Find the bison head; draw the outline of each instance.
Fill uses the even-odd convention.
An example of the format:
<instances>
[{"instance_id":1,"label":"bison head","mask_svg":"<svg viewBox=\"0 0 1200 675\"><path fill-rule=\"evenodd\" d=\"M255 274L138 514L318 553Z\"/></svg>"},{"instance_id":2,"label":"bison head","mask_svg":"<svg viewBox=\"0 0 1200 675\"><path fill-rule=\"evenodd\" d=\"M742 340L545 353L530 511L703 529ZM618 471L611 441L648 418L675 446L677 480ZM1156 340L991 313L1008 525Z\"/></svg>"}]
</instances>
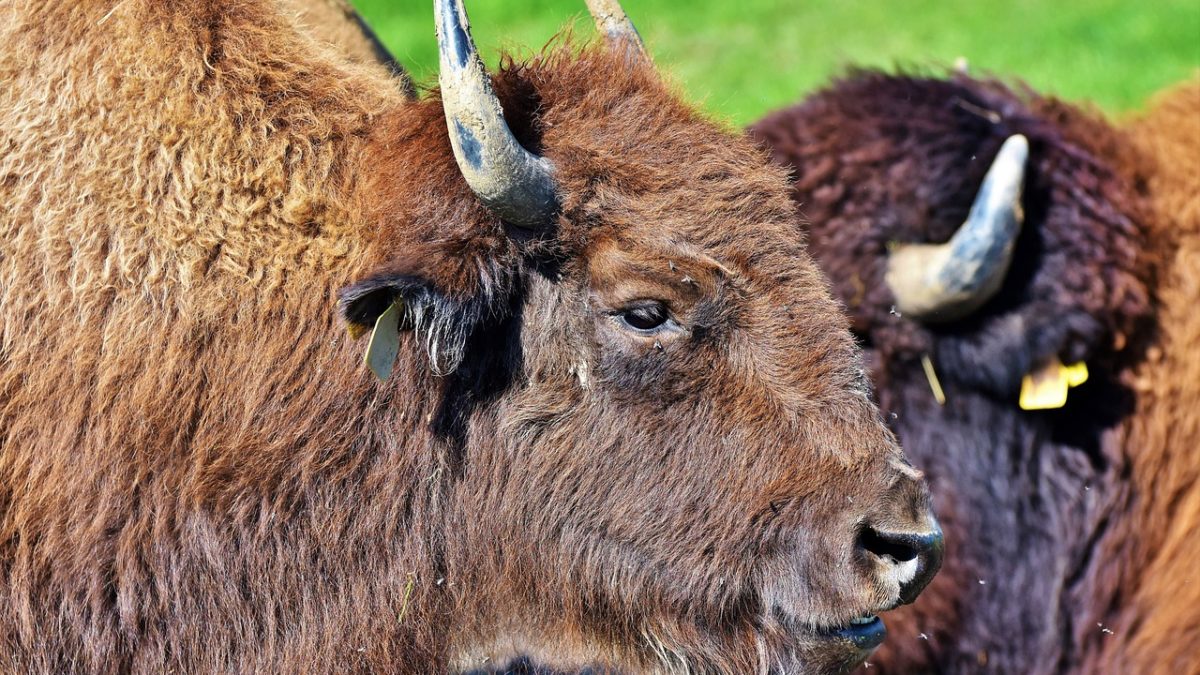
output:
<instances>
[{"instance_id":1,"label":"bison head","mask_svg":"<svg viewBox=\"0 0 1200 675\"><path fill-rule=\"evenodd\" d=\"M417 391L435 405L408 411L434 430L425 452L437 453L446 488L431 499L440 525L426 546L447 583L414 594L414 603L445 619L451 658L463 668L521 653L560 668L595 664L640 670L747 672L836 671L859 663L884 636L876 613L912 601L940 566L941 532L931 514L922 475L908 464L872 404L859 354L842 315L797 236L785 178L751 143L700 117L664 87L616 3L595 3L610 44L573 51L567 46L487 77L459 2L437 2L442 84L440 96L381 124L380 145L418 150L379 163L372 178L373 218L382 232L375 267L341 292L346 320L367 329L395 305L403 332L398 366L386 386ZM418 186L415 199L385 199L400 186Z\"/></svg>"},{"instance_id":2,"label":"bison head","mask_svg":"<svg viewBox=\"0 0 1200 675\"><path fill-rule=\"evenodd\" d=\"M985 665L1003 672L1031 672L1066 663L1073 646L1100 635L1094 609L1105 605L1089 567L1100 556L1093 549L1123 497L1124 454L1105 437L1131 408L1119 375L1145 346L1151 308L1153 250L1143 241L1147 210L1138 183L1138 161L1119 132L1097 116L1059 102L959 74L951 80L857 73L795 107L773 114L750 129L795 176L794 197L806 219L810 248L851 314L852 325L866 349L880 401L903 445L929 473L935 501L951 542L945 569L922 603L907 615L883 659L905 672L931 667L969 673ZM1018 404L1024 378L1044 368L1083 361L1092 373L1060 409L1025 410Z\"/></svg>"}]
</instances>

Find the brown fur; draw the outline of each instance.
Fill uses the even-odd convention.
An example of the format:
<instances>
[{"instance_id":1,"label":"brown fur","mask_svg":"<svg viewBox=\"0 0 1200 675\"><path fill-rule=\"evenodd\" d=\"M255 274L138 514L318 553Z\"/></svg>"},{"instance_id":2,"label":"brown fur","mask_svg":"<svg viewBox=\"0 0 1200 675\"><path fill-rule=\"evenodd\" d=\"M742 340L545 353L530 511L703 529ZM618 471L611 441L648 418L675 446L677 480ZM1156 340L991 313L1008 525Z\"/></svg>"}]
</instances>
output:
<instances>
[{"instance_id":1,"label":"brown fur","mask_svg":"<svg viewBox=\"0 0 1200 675\"><path fill-rule=\"evenodd\" d=\"M1139 673L1193 671L1200 648L1200 579L1194 571L1200 550L1194 531L1200 521L1200 327L1194 308L1200 286L1200 88L1192 82L1162 100L1151 114L1120 127L1093 111L996 82L957 76L947 80L862 72L751 128L796 175L794 198L812 222L807 228L812 250L848 309L868 351L881 403L902 443L928 472L949 544L945 569L918 603L895 614L889 641L871 661L875 672ZM941 242L959 225L1000 142L1018 132L1031 139L1024 203L1026 218L1012 269L999 295L966 320L940 327L920 324L890 310L894 301L882 280L890 241ZM1088 363L1092 375L1060 411L1026 412L1016 406L1021 377L1051 356ZM948 401L936 405L918 358L930 353Z\"/></svg>"},{"instance_id":2,"label":"brown fur","mask_svg":"<svg viewBox=\"0 0 1200 675\"><path fill-rule=\"evenodd\" d=\"M358 64L380 64L388 68L397 81L402 90L411 96L415 96L415 88L410 76L383 44L365 21L347 0L283 0L285 11L293 13L299 26L319 41L332 46L341 52L350 62Z\"/></svg>"},{"instance_id":3,"label":"brown fur","mask_svg":"<svg viewBox=\"0 0 1200 675\"><path fill-rule=\"evenodd\" d=\"M740 673L761 668L839 670L865 654L819 632L912 595L858 539L865 528L905 532L929 528L928 493L869 403L859 354L819 274L795 236L784 176L747 142L706 121L666 89L650 66L598 47L560 50L500 72L495 83L516 135L556 165L564 211L551 234L532 238L497 221L471 194L453 162L437 96L415 104L377 70L353 67L303 34L273 3L253 0L84 2L4 6L0 37L0 288L0 672L446 672L525 653L552 665ZM369 324L393 296L404 301L406 331L392 379L380 384L361 366L363 343L350 340L334 306L339 293L348 320ZM678 327L654 337L634 335L615 318L625 302L650 296L667 302Z\"/></svg>"},{"instance_id":4,"label":"brown fur","mask_svg":"<svg viewBox=\"0 0 1200 675\"><path fill-rule=\"evenodd\" d=\"M1160 97L1149 113L1125 125L1135 144L1155 163L1148 184L1157 212L1150 240L1168 243L1159 291L1158 337L1145 362L1126 377L1138 394L1137 407L1121 437L1130 454L1132 493L1130 513L1100 547L1101 556L1118 562L1100 566L1097 572L1121 590L1113 610L1112 637L1093 640L1080 672L1188 672L1195 669L1200 648L1200 576L1195 562L1200 559L1200 457L1196 451L1200 436L1200 315L1194 309L1200 294L1200 75Z\"/></svg>"}]
</instances>

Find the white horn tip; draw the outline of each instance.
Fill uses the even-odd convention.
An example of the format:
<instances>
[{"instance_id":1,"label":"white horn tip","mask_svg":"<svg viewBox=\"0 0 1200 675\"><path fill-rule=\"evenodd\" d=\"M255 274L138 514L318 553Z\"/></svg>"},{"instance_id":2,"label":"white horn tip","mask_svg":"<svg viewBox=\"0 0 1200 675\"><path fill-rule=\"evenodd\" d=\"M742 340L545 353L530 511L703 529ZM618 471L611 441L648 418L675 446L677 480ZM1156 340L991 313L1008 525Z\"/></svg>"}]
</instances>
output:
<instances>
[{"instance_id":1,"label":"white horn tip","mask_svg":"<svg viewBox=\"0 0 1200 675\"><path fill-rule=\"evenodd\" d=\"M979 193L981 198L972 208L972 217L995 212L1000 209L1009 208L1019 200L1024 181L1029 150L1028 142L1025 136L1017 134L1006 139L994 159L985 177Z\"/></svg>"},{"instance_id":2,"label":"white horn tip","mask_svg":"<svg viewBox=\"0 0 1200 675\"><path fill-rule=\"evenodd\" d=\"M1016 134L1009 137L1003 144L998 152L995 163L1009 166L1014 165L1023 169L1028 157L1029 147L1027 138L1021 134Z\"/></svg>"}]
</instances>

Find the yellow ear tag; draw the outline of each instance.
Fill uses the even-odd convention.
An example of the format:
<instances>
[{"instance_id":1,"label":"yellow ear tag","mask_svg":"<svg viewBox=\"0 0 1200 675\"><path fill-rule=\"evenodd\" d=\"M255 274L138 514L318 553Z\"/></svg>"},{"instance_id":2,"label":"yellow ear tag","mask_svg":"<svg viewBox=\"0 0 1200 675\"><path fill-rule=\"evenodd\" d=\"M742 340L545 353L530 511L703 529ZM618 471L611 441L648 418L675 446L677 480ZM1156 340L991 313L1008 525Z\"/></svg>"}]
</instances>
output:
<instances>
[{"instance_id":1,"label":"yellow ear tag","mask_svg":"<svg viewBox=\"0 0 1200 675\"><path fill-rule=\"evenodd\" d=\"M377 319L364 358L365 362L370 369L381 381L385 381L390 375L399 349L399 327L400 309L399 300L390 305Z\"/></svg>"},{"instance_id":2,"label":"yellow ear tag","mask_svg":"<svg viewBox=\"0 0 1200 675\"><path fill-rule=\"evenodd\" d=\"M1080 362L1066 367L1056 358L1052 358L1045 366L1023 377L1019 401L1020 408L1026 410L1041 410L1061 408L1065 405L1069 388L1083 384L1088 378L1086 363Z\"/></svg>"},{"instance_id":3,"label":"yellow ear tag","mask_svg":"<svg viewBox=\"0 0 1200 675\"><path fill-rule=\"evenodd\" d=\"M1062 366L1069 386L1073 388L1085 383L1088 379L1089 373L1086 365L1083 361L1066 366Z\"/></svg>"}]
</instances>

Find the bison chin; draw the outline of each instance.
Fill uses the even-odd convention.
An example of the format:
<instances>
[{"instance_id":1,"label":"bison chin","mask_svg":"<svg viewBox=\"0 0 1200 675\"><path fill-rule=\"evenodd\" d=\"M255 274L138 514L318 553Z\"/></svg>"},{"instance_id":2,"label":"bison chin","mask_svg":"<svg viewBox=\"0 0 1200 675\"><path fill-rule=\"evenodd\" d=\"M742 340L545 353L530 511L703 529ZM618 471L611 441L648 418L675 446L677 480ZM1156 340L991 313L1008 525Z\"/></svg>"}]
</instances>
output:
<instances>
[{"instance_id":1,"label":"bison chin","mask_svg":"<svg viewBox=\"0 0 1200 675\"><path fill-rule=\"evenodd\" d=\"M879 613L892 609L902 603L894 599L868 603L848 603L844 610L819 622L798 619L800 613L783 608L793 604L780 597L767 600L758 626L755 632L755 669L749 672L784 674L807 673L844 673L860 666L885 641L887 629ZM853 607L863 608L854 613ZM932 578L936 569L926 577Z\"/></svg>"},{"instance_id":2,"label":"bison chin","mask_svg":"<svg viewBox=\"0 0 1200 675\"><path fill-rule=\"evenodd\" d=\"M727 637L711 651L721 656L711 659L695 652L696 646L705 644L694 635L687 635L692 654L674 650L670 646L675 640L650 633L646 634L646 641L651 644L658 661L634 672L686 672L757 673L765 675L798 675L816 673L846 673L862 665L886 637L886 628L878 616L868 615L839 626L813 626L797 620L779 609L765 611L746 631Z\"/></svg>"},{"instance_id":3,"label":"bison chin","mask_svg":"<svg viewBox=\"0 0 1200 675\"><path fill-rule=\"evenodd\" d=\"M758 641L759 664L757 672L777 675L805 673L846 673L862 665L886 637L886 629L881 618L872 615L840 628L815 629L796 626L784 617L778 617L772 630L761 632Z\"/></svg>"},{"instance_id":4,"label":"bison chin","mask_svg":"<svg viewBox=\"0 0 1200 675\"><path fill-rule=\"evenodd\" d=\"M563 675L569 673L643 673L647 674L702 673L781 675L835 674L850 672L863 664L884 640L887 632L882 619L872 613L843 623L817 626L799 620L782 610L775 608L755 611L738 619L732 619L732 610L715 625L710 621L680 622L678 617L644 625L630 642L642 645L637 653L629 653L614 644L606 655L596 654L596 644L565 651L539 640L509 645L513 649L493 651L486 661L493 666L472 667L465 661L460 661L461 672L470 675Z\"/></svg>"}]
</instances>

